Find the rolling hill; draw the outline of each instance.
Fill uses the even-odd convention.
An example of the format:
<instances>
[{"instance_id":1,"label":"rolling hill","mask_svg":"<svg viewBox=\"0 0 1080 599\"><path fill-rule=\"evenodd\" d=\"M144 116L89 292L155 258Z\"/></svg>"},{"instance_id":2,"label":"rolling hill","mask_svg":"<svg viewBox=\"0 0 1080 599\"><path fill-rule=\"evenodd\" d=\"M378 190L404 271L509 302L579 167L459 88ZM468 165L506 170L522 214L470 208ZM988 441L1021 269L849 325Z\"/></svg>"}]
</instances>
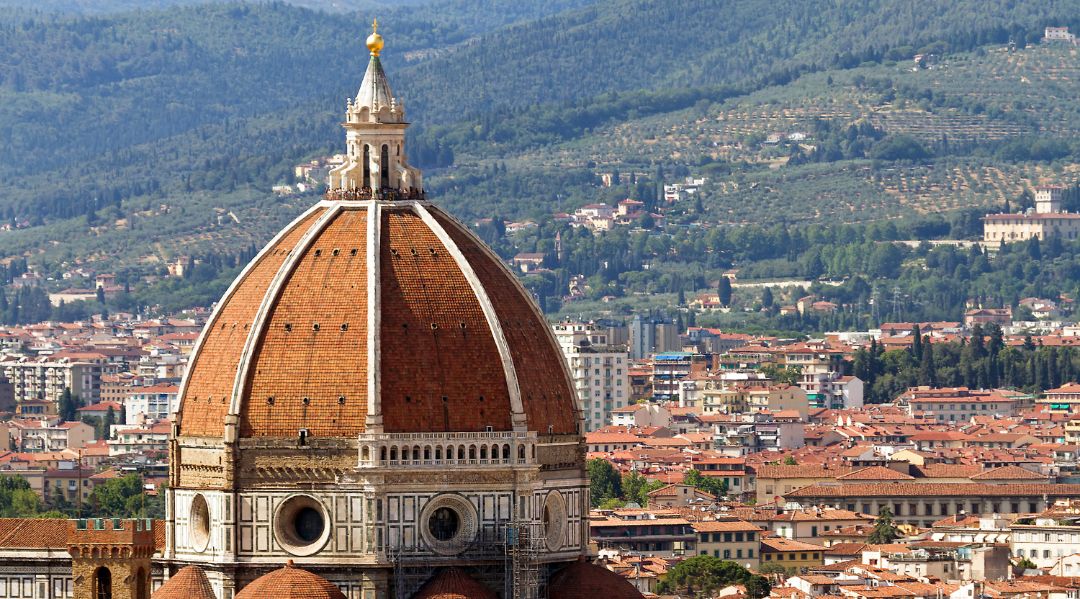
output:
<instances>
[{"instance_id":1,"label":"rolling hill","mask_svg":"<svg viewBox=\"0 0 1080 599\"><path fill-rule=\"evenodd\" d=\"M1040 134L1066 139L1076 132L1076 109L1068 90L1075 72L1076 54L1029 46L1047 24L1076 24L1080 0L1041 5L993 0L922 3L917 9L903 0L871 0L855 3L733 1L571 0L548 2L438 0L377 9L389 44L385 60L396 94L404 99L415 128L411 147L450 147L456 157L453 168L428 170L435 196L463 218L488 215L540 217L621 192L596 188L596 171L621 169L642 173L696 171L712 178L701 213L714 223L746 223L774 216L793 222L867 221L999 202L1027 183L1069 174L1045 161L995 160L993 144ZM195 252L220 252L262 241L311 198L282 201L269 195L270 185L290 180L292 164L340 148L339 112L365 68L362 43L372 11L334 14L285 3L246 4L208 2L87 16L19 10L0 16L0 217L29 227L0 233L0 255L29 254L53 265L74 259L103 263L115 270L154 271L166 257ZM814 144L761 147L770 131L842 127L865 120L883 135L908 134L933 147L944 133L954 145L923 163L886 166L849 150L825 161L811 156ZM932 68L912 73L909 60L917 52L942 57ZM1001 55L1010 40L1017 51Z\"/></svg>"}]
</instances>

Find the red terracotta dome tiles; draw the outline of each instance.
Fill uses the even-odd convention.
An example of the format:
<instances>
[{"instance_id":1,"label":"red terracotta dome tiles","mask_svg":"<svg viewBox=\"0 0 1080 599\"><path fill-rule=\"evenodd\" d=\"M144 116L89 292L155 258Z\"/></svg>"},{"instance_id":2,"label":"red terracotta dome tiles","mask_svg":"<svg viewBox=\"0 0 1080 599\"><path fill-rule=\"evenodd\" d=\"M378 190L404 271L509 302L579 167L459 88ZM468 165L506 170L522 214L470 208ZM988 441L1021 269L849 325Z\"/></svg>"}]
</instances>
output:
<instances>
[{"instance_id":1,"label":"red terracotta dome tiles","mask_svg":"<svg viewBox=\"0 0 1080 599\"><path fill-rule=\"evenodd\" d=\"M223 434L225 417L229 410L237 368L252 322L264 297L265 291L292 249L314 221L321 215L322 210L315 210L295 224L274 245L262 254L235 288L232 295L224 300L209 323L198 353L194 356L190 365L190 378L187 382L182 401L183 417L180 424L181 434L196 436L219 436Z\"/></svg>"},{"instance_id":2,"label":"red terracotta dome tiles","mask_svg":"<svg viewBox=\"0 0 1080 599\"><path fill-rule=\"evenodd\" d=\"M384 431L389 433L459 431L482 431L489 425L495 430L512 430L509 395L498 349L478 300L456 261L418 215L402 210L384 210L383 217L381 260L381 398Z\"/></svg>"},{"instance_id":3,"label":"red terracotta dome tiles","mask_svg":"<svg viewBox=\"0 0 1080 599\"><path fill-rule=\"evenodd\" d=\"M497 595L490 589L474 579L466 572L460 568L450 567L441 570L430 580L426 583L413 595L411 599L497 599Z\"/></svg>"},{"instance_id":4,"label":"red terracotta dome tiles","mask_svg":"<svg viewBox=\"0 0 1080 599\"><path fill-rule=\"evenodd\" d=\"M507 341L518 379L529 429L545 435L550 424L553 433L577 433L578 419L577 402L572 384L567 377L561 352L552 339L547 322L536 314L531 303L532 299L524 294L513 279L513 275L503 265L490 257L477 239L449 217L434 209L433 214L459 247L486 290L497 314Z\"/></svg>"},{"instance_id":5,"label":"red terracotta dome tiles","mask_svg":"<svg viewBox=\"0 0 1080 599\"><path fill-rule=\"evenodd\" d=\"M153 592L151 599L216 599L213 589L203 569L195 565L191 565L181 569L173 575L157 590Z\"/></svg>"},{"instance_id":6,"label":"red terracotta dome tiles","mask_svg":"<svg viewBox=\"0 0 1080 599\"><path fill-rule=\"evenodd\" d=\"M245 586L235 595L235 599L347 599L338 587L324 578L301 568L295 567L291 560L286 566L273 571L258 578Z\"/></svg>"},{"instance_id":7,"label":"red terracotta dome tiles","mask_svg":"<svg viewBox=\"0 0 1080 599\"><path fill-rule=\"evenodd\" d=\"M580 560L566 566L554 574L549 582L548 593L549 599L643 599L643 594L624 578L606 568Z\"/></svg>"},{"instance_id":8,"label":"red terracotta dome tiles","mask_svg":"<svg viewBox=\"0 0 1080 599\"><path fill-rule=\"evenodd\" d=\"M282 282L278 297L269 311L248 371L240 422L240 435L247 437L291 437L304 427L312 437L351 437L363 431L367 410L367 319L366 210L353 209L343 211L332 219L304 252L290 275Z\"/></svg>"}]
</instances>

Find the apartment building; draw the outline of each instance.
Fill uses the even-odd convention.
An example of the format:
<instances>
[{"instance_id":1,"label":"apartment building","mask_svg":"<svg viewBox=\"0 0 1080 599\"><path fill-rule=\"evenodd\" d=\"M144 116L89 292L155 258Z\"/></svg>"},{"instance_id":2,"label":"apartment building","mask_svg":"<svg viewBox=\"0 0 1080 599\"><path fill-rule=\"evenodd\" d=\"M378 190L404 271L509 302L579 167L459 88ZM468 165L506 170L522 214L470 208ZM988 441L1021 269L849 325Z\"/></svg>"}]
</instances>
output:
<instances>
[{"instance_id":1,"label":"apartment building","mask_svg":"<svg viewBox=\"0 0 1080 599\"><path fill-rule=\"evenodd\" d=\"M154 386L138 387L128 390L124 403L127 419L131 422L137 422L140 415L152 420L165 420L178 409L178 385L152 385Z\"/></svg>"},{"instance_id":2,"label":"apartment building","mask_svg":"<svg viewBox=\"0 0 1080 599\"><path fill-rule=\"evenodd\" d=\"M73 395L77 395L84 404L100 402L101 380L103 375L115 372L116 365L110 363L105 355L91 352L60 352L49 356L10 358L0 362L7 380L11 382L16 403L39 401L50 402L54 405L58 404L65 389L70 389Z\"/></svg>"},{"instance_id":3,"label":"apartment building","mask_svg":"<svg viewBox=\"0 0 1080 599\"><path fill-rule=\"evenodd\" d=\"M709 555L726 560L734 561L748 568L757 568L759 564L759 554L760 536L763 530L751 523L739 520L711 521L692 522L692 528L698 539L695 549L698 555Z\"/></svg>"},{"instance_id":4,"label":"apartment building","mask_svg":"<svg viewBox=\"0 0 1080 599\"><path fill-rule=\"evenodd\" d=\"M608 344L607 330L590 323L559 323L552 327L569 367L580 405L586 421L586 431L596 430L609 424L614 411L626 406L629 402L631 394L629 375L629 356L625 346Z\"/></svg>"}]
</instances>

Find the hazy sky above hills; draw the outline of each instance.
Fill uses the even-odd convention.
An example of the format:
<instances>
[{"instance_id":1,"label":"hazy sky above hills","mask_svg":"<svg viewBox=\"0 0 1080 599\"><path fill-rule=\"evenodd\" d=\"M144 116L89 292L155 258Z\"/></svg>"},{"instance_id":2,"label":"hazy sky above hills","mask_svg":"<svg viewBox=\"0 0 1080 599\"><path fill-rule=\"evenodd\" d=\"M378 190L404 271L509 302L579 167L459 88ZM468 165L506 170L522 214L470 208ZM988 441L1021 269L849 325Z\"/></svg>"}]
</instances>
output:
<instances>
[{"instance_id":1,"label":"hazy sky above hills","mask_svg":"<svg viewBox=\"0 0 1080 599\"><path fill-rule=\"evenodd\" d=\"M179 5L187 5L220 2L220 0L0 0L0 7L14 7L50 11L84 14L102 14L140 9L151 9ZM427 0L286 0L288 3L309 8L331 11L346 11L415 4L424 4Z\"/></svg>"}]
</instances>

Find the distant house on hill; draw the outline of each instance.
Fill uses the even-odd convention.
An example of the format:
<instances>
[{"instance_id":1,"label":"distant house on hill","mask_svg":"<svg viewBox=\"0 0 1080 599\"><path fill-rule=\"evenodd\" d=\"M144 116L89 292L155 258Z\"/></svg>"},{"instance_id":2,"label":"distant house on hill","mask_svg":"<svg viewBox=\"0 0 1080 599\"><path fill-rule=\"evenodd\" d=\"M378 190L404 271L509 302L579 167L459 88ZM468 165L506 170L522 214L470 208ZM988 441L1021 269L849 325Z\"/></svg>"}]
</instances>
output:
<instances>
[{"instance_id":1,"label":"distant house on hill","mask_svg":"<svg viewBox=\"0 0 1080 599\"><path fill-rule=\"evenodd\" d=\"M1047 26L1044 31L1044 41L1060 41L1070 43L1075 45L1076 41L1076 35L1069 32L1069 28L1067 26L1057 27L1051 27Z\"/></svg>"},{"instance_id":2,"label":"distant house on hill","mask_svg":"<svg viewBox=\"0 0 1080 599\"><path fill-rule=\"evenodd\" d=\"M965 312L964 319L965 327L970 328L977 324L982 325L993 323L1000 325L1009 325L1012 321L1012 310L1009 306L1005 308L980 308L970 309Z\"/></svg>"},{"instance_id":3,"label":"distant house on hill","mask_svg":"<svg viewBox=\"0 0 1080 599\"><path fill-rule=\"evenodd\" d=\"M514 256L513 260L513 264L516 268L520 269L522 273L530 273L542 268L545 257L545 253L535 253L523 252Z\"/></svg>"},{"instance_id":4,"label":"distant house on hill","mask_svg":"<svg viewBox=\"0 0 1080 599\"><path fill-rule=\"evenodd\" d=\"M1062 205L1066 189L1061 186L1040 186L1035 189L1035 208L1022 213L1004 214L989 214L983 217L983 243L996 245L1026 241L1032 239L1044 240L1053 237L1068 240L1074 240L1080 237L1080 214L1063 211Z\"/></svg>"}]
</instances>

